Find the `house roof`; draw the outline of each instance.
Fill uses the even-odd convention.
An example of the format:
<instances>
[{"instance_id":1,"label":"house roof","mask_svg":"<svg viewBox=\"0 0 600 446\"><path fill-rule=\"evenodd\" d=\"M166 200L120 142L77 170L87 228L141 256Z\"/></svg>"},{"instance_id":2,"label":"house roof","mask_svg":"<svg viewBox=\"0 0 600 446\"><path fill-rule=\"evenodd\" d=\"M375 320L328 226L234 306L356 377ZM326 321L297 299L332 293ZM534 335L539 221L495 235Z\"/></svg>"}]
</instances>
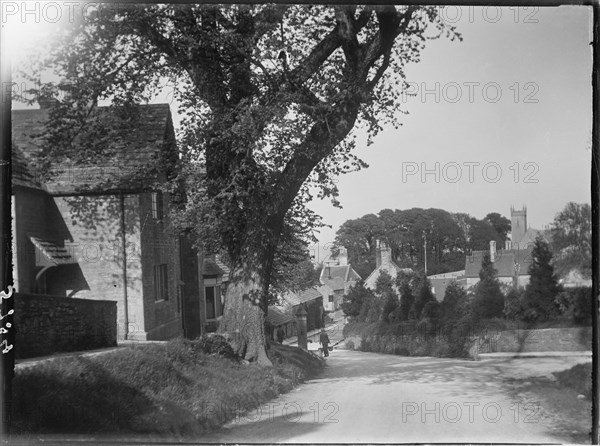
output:
<instances>
[{"instance_id":1,"label":"house roof","mask_svg":"<svg viewBox=\"0 0 600 446\"><path fill-rule=\"evenodd\" d=\"M88 164L82 163L75 164L69 161L68 153L64 153L68 161L63 160L50 165L51 175L44 183L45 189L50 193L57 195L110 192L118 190L137 190L146 188L158 178L159 171L167 165L166 160L174 159L174 134L170 111L168 104L138 105L135 113L130 111L131 121L119 119L114 109L107 107L98 107L96 111L98 122L104 123L111 132L104 159L95 159ZM33 167L35 157L42 149L45 126L48 119L48 111L44 109L12 110L13 163L16 175L13 175L13 186L37 186L29 177L36 177ZM77 151L84 150L83 138L76 138L70 150Z\"/></svg>"},{"instance_id":2,"label":"house roof","mask_svg":"<svg viewBox=\"0 0 600 446\"><path fill-rule=\"evenodd\" d=\"M322 294L315 288L309 288L302 291L289 291L283 295L283 299L289 304L293 306L299 305L306 302L317 299L322 297Z\"/></svg>"},{"instance_id":3,"label":"house roof","mask_svg":"<svg viewBox=\"0 0 600 446\"><path fill-rule=\"evenodd\" d=\"M323 285L319 286L318 285L317 290L324 296L328 296L334 293L334 289L329 286L326 284Z\"/></svg>"},{"instance_id":4,"label":"house roof","mask_svg":"<svg viewBox=\"0 0 600 446\"><path fill-rule=\"evenodd\" d=\"M515 263L519 263L519 269L518 276L524 276L529 275L529 268L532 262L532 251L533 247L530 246L524 249L514 250L501 250L497 251L494 267L497 271L497 277L513 277L515 273ZM471 255L466 257L465 270L465 278L478 278L484 255L490 251L473 251Z\"/></svg>"},{"instance_id":5,"label":"house roof","mask_svg":"<svg viewBox=\"0 0 600 446\"><path fill-rule=\"evenodd\" d=\"M355 272L351 265L343 265L341 266L324 266L321 271L320 278L320 282L329 286L331 289L336 290L344 289L347 282L354 280L360 280L360 276Z\"/></svg>"},{"instance_id":6,"label":"house roof","mask_svg":"<svg viewBox=\"0 0 600 446\"><path fill-rule=\"evenodd\" d=\"M378 278L379 274L383 271L387 272L392 278L396 277L399 272L404 272L409 273L413 271L411 268L403 268L399 267L396 263L390 260L384 263L383 263L372 272L365 281L366 284L370 283ZM374 287L374 281L373 284Z\"/></svg>"},{"instance_id":7,"label":"house roof","mask_svg":"<svg viewBox=\"0 0 600 446\"><path fill-rule=\"evenodd\" d=\"M201 273L205 276L221 276L225 273L224 272L213 258L208 257L204 259L203 272Z\"/></svg>"},{"instance_id":8,"label":"house roof","mask_svg":"<svg viewBox=\"0 0 600 446\"><path fill-rule=\"evenodd\" d=\"M224 281L228 281L229 279L230 274L231 270L230 269L221 259L219 255L216 255L214 260L217 265L223 272L223 276L222 280Z\"/></svg>"},{"instance_id":9,"label":"house roof","mask_svg":"<svg viewBox=\"0 0 600 446\"><path fill-rule=\"evenodd\" d=\"M458 271L443 273L427 276L429 280L430 279L447 279L449 278L454 279L463 277L465 274L465 270L462 270Z\"/></svg>"},{"instance_id":10,"label":"house roof","mask_svg":"<svg viewBox=\"0 0 600 446\"><path fill-rule=\"evenodd\" d=\"M267 313L266 319L271 325L276 326L291 322L294 320L293 316L285 311L283 308L276 306L269 306L268 311L268 315Z\"/></svg>"}]
</instances>

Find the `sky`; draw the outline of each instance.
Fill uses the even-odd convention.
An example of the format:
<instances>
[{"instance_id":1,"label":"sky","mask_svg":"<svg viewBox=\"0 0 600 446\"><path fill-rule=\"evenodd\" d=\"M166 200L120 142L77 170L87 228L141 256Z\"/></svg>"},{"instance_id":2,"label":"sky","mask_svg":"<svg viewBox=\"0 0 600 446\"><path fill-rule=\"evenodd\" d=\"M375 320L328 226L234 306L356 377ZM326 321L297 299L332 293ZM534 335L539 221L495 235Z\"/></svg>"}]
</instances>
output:
<instances>
[{"instance_id":1,"label":"sky","mask_svg":"<svg viewBox=\"0 0 600 446\"><path fill-rule=\"evenodd\" d=\"M555 215L570 201L590 203L590 182L592 103L591 75L592 63L591 7L581 6L504 8L455 6L442 9L442 17L462 34L463 41L442 38L427 42L419 63L408 66L406 72L409 85L403 106L408 115L397 113L401 128L385 127L369 148L360 133L356 154L369 164L369 168L342 176L338 181L342 209L334 208L329 200L314 200L310 205L331 227L318 234L319 244L310 248L317 261L327 256L336 231L343 222L385 209L438 208L482 218L489 212L498 212L510 219L510 206L527 206L529 226L540 229L551 223ZM2 21L15 62L26 53L24 49L52 36L58 22L70 19L66 1L61 10L40 6L23 15L20 2L2 2ZM176 105L172 104L172 112L177 123ZM158 97L155 102L165 102L165 97ZM14 108L25 107L15 102Z\"/></svg>"},{"instance_id":2,"label":"sky","mask_svg":"<svg viewBox=\"0 0 600 446\"><path fill-rule=\"evenodd\" d=\"M438 208L453 212L464 212L481 219L490 212L498 212L510 219L510 206L527 206L528 224L537 229L544 228L569 201L590 203L591 123L592 98L591 79L591 9L586 7L532 8L474 8L462 6L445 9L444 18L455 25L464 38L462 42L442 38L427 43L420 62L407 68L407 80L415 97L407 96L405 106L409 114L398 116L402 124L399 130L388 128L379 134L372 146L360 145L355 153L369 164L369 168L339 177L340 201L344 209L334 209L328 201L314 201L312 206L333 228L321 231L314 255L318 258L325 256L339 226L346 221L385 209Z\"/></svg>"}]
</instances>

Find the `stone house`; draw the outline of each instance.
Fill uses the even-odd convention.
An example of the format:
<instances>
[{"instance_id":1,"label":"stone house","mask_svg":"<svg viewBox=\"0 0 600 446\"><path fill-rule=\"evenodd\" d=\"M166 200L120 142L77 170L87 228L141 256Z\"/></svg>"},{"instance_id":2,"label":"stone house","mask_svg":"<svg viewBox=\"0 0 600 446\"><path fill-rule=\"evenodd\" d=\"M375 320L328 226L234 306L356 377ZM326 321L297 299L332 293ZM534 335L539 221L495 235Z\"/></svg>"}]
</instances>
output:
<instances>
[{"instance_id":1,"label":"stone house","mask_svg":"<svg viewBox=\"0 0 600 446\"><path fill-rule=\"evenodd\" d=\"M400 272L411 273L413 269L409 268L400 268L392 259L392 255L391 248L384 242L377 240L376 243L376 267L366 280L364 284L367 289L375 290L377 281L381 273L384 272L388 273L394 280ZM397 288L395 292L398 292Z\"/></svg>"},{"instance_id":2,"label":"stone house","mask_svg":"<svg viewBox=\"0 0 600 446\"><path fill-rule=\"evenodd\" d=\"M107 108L98 107L98 120L113 118L112 142L108 148L111 156L86 165L52 164L50 177L39 177L33 168L35 153L42 150L44 127L49 112L45 109L16 110L12 112L13 162L12 197L13 275L17 292L83 299L116 301L117 307L118 339L160 340L182 335L194 337L202 332L202 304L205 298L201 274L203 259L186 237L175 235L169 217L172 196L161 191L178 159L174 131L168 104L138 106L139 117L134 127L121 126ZM80 150L81 141L74 140L73 149Z\"/></svg>"},{"instance_id":3,"label":"stone house","mask_svg":"<svg viewBox=\"0 0 600 446\"><path fill-rule=\"evenodd\" d=\"M532 254L533 246L530 245L523 249L508 249L496 251L495 242L490 241L490 251L473 251L470 255L466 257L464 280L467 289L473 286L479 282L479 273L481 269L484 256L486 253L490 255L490 259L497 271L497 276L500 283L509 286L526 287L530 280L529 269L532 262Z\"/></svg>"},{"instance_id":4,"label":"stone house","mask_svg":"<svg viewBox=\"0 0 600 446\"><path fill-rule=\"evenodd\" d=\"M348 262L347 251L345 247L340 247L338 255L334 261L325 263L320 274L320 285L328 288L319 288L319 290L326 297L325 302L325 307L327 311L335 311L341 308L344 295L346 295L351 287L355 285L361 278Z\"/></svg>"},{"instance_id":5,"label":"stone house","mask_svg":"<svg viewBox=\"0 0 600 446\"><path fill-rule=\"evenodd\" d=\"M495 241L490 241L490 251L473 251L466 259L464 277L466 281L465 286L468 288L474 286L478 281L484 254L488 252L496 270L500 283L509 286L527 287L530 278L529 271L532 261L532 253L535 240L539 235L545 236L543 231L529 227L527 221L527 207L523 206L520 211L511 206L511 227L510 240L505 241L505 248L497 251Z\"/></svg>"}]
</instances>

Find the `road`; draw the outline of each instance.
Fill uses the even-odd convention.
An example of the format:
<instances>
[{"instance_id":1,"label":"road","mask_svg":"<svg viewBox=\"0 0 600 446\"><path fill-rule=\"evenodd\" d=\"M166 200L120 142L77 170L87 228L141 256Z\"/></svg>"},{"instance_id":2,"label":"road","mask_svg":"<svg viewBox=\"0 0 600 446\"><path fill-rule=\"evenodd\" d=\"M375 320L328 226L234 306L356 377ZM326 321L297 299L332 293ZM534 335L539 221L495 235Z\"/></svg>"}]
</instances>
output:
<instances>
[{"instance_id":1,"label":"road","mask_svg":"<svg viewBox=\"0 0 600 446\"><path fill-rule=\"evenodd\" d=\"M543 415L543 408L536 404L523 404L514 399L505 378L524 377L531 373L531 360L493 360L473 361L424 357L419 358L340 350L335 350L327 361L327 367L318 378L308 381L298 388L227 424L218 432L196 440L206 442L246 443L250 442L273 443L285 442L304 443L444 442L559 443L570 442L569 438L561 437ZM535 360L540 366L540 375L573 365L564 359Z\"/></svg>"}]
</instances>

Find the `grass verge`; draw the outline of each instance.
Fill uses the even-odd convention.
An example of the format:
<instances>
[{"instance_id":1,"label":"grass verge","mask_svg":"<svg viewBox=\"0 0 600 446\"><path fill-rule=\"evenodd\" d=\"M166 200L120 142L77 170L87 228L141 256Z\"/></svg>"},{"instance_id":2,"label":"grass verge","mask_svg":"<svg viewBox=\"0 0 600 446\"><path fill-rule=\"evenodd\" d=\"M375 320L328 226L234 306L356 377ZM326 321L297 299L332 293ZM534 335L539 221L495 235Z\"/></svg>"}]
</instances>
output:
<instances>
[{"instance_id":1,"label":"grass verge","mask_svg":"<svg viewBox=\"0 0 600 446\"><path fill-rule=\"evenodd\" d=\"M530 377L512 380L510 384L515 393L514 397L520 400L521 407L527 408L529 404L529 414L533 421L544 421L556 435L563 438L565 443L582 444L591 444L591 435L591 363L583 363L559 372L553 372L554 379L546 376ZM582 394L586 398L581 398Z\"/></svg>"},{"instance_id":2,"label":"grass verge","mask_svg":"<svg viewBox=\"0 0 600 446\"><path fill-rule=\"evenodd\" d=\"M267 350L274 366L269 368L203 352L201 342L177 339L167 343L135 345L91 357L76 356L59 358L19 370L13 381L13 405L12 418L13 432L18 435L43 434L75 434L96 435L119 434L180 436L206 433L222 425L239 414L248 412L281 393L286 392L322 368L322 362L312 355L293 347L274 345Z\"/></svg>"}]
</instances>

